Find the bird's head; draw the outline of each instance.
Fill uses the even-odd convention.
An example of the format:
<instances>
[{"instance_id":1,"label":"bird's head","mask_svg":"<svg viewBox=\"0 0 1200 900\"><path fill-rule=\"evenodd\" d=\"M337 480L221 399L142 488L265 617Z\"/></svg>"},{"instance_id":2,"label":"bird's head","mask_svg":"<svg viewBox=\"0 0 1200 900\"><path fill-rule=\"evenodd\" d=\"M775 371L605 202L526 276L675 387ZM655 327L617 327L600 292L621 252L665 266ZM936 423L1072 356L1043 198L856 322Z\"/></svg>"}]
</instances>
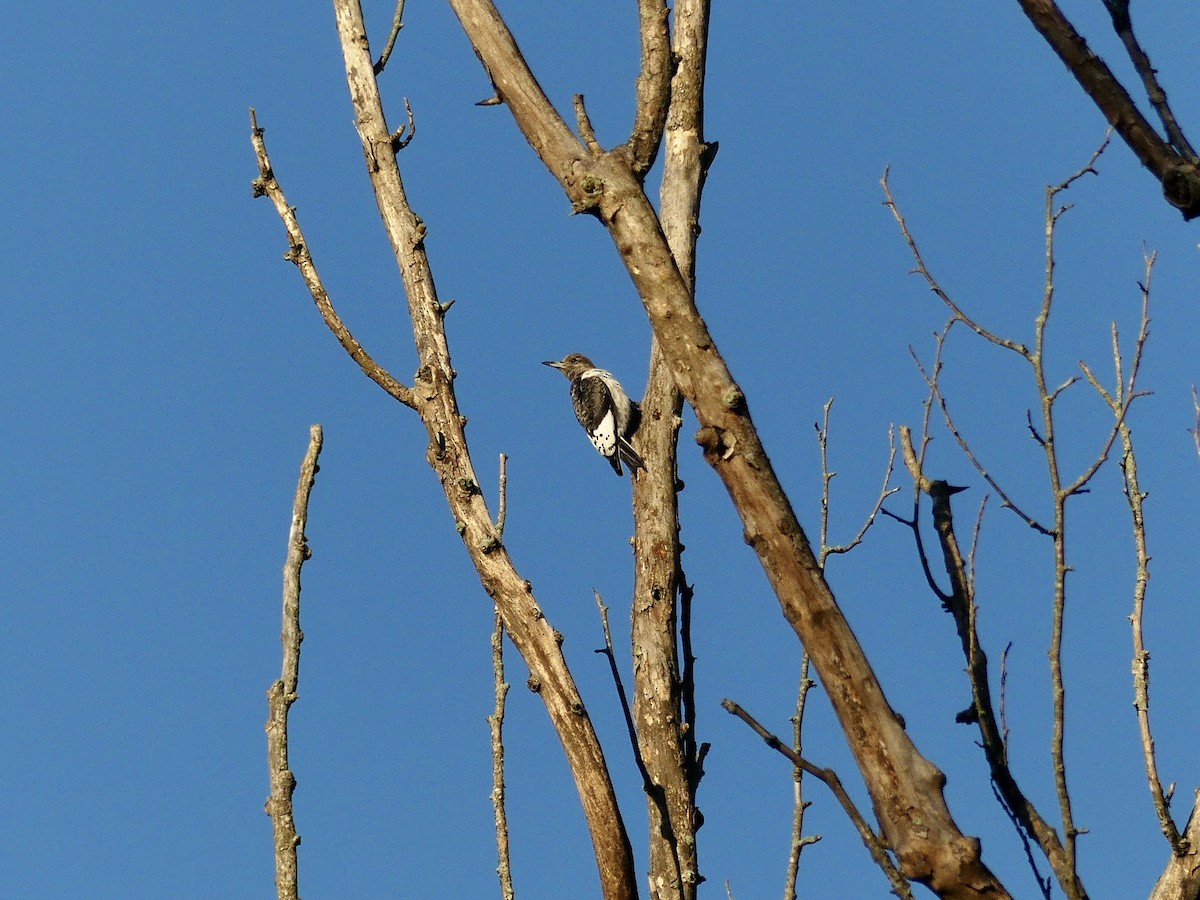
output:
<instances>
[{"instance_id":1,"label":"bird's head","mask_svg":"<svg viewBox=\"0 0 1200 900\"><path fill-rule=\"evenodd\" d=\"M573 379L586 370L594 368L592 361L581 353L570 353L560 361L546 361L542 364L558 370L569 379Z\"/></svg>"}]
</instances>

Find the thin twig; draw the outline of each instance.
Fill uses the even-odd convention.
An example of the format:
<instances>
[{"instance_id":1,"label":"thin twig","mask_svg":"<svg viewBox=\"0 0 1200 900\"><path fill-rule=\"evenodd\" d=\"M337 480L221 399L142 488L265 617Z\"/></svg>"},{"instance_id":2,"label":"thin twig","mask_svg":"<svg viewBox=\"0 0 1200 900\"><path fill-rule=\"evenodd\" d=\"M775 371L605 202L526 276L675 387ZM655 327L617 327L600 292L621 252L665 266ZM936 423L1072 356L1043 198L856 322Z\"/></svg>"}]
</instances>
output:
<instances>
[{"instance_id":1,"label":"thin twig","mask_svg":"<svg viewBox=\"0 0 1200 900\"><path fill-rule=\"evenodd\" d=\"M1048 876L1042 876L1035 856L1029 834L1014 811L1009 807L997 785L993 781L992 788L993 795L1012 824L1017 833L1020 840L1027 860L1044 900L1052 900L1052 879Z\"/></svg>"},{"instance_id":2,"label":"thin twig","mask_svg":"<svg viewBox=\"0 0 1200 900\"><path fill-rule=\"evenodd\" d=\"M1007 696L1008 658L1013 645L1010 640L1002 651L1000 673L1000 713L1001 735L1003 758L1006 765L1008 761L1008 752L1009 730L1007 715Z\"/></svg>"},{"instance_id":3,"label":"thin twig","mask_svg":"<svg viewBox=\"0 0 1200 900\"><path fill-rule=\"evenodd\" d=\"M502 452L499 456L499 487L498 510L496 528L498 538L502 539L507 515L507 455Z\"/></svg>"},{"instance_id":4,"label":"thin twig","mask_svg":"<svg viewBox=\"0 0 1200 900\"><path fill-rule=\"evenodd\" d=\"M977 456L956 424L940 386L940 366L935 366L932 371L927 370L915 353L912 353L915 362L930 391L930 401L935 402L942 413L946 427L968 460L980 475L1000 498L1002 507L1010 510L1025 522L1029 527L1043 535L1052 536L1053 532L1044 526L1015 502L1012 497L1000 484ZM937 334L939 360L942 348L956 320L952 318L943 330Z\"/></svg>"},{"instance_id":5,"label":"thin twig","mask_svg":"<svg viewBox=\"0 0 1200 900\"><path fill-rule=\"evenodd\" d=\"M376 76L380 75L384 70L392 52L399 34L404 26L402 21L405 4L405 0L398 0L390 33L384 49L378 61L374 64L373 69Z\"/></svg>"},{"instance_id":6,"label":"thin twig","mask_svg":"<svg viewBox=\"0 0 1200 900\"><path fill-rule=\"evenodd\" d=\"M931 290L951 311L955 320L961 321L983 338L996 345L1012 351L1027 358L1030 352L1024 345L1001 337L985 328L965 313L943 289L928 269L907 224L893 196L889 181L890 167L886 169L880 181L885 195L885 203L895 218L916 265L914 272L922 276Z\"/></svg>"},{"instance_id":7,"label":"thin twig","mask_svg":"<svg viewBox=\"0 0 1200 900\"><path fill-rule=\"evenodd\" d=\"M1115 373L1115 389L1109 393L1089 371L1088 379L1111 410L1122 444L1121 466L1126 500L1130 512L1136 561L1132 613L1130 617L1134 653L1132 665L1135 708L1149 789L1161 830L1178 857L1187 852L1187 847L1174 822L1158 771L1150 722L1149 671L1150 654L1146 648L1143 629L1144 606L1150 574L1150 561L1144 516L1144 503L1148 496L1140 487L1134 443L1127 415L1130 405L1137 396L1136 381L1149 331L1149 309L1150 285L1157 254L1150 253L1145 259L1145 277L1141 285L1141 314L1139 331L1127 377L1114 322L1112 329L1112 348Z\"/></svg>"},{"instance_id":8,"label":"thin twig","mask_svg":"<svg viewBox=\"0 0 1200 900\"><path fill-rule=\"evenodd\" d=\"M725 699L720 702L724 709L744 722L770 747L789 759L793 765L812 775L829 787L858 831L872 858L888 878L897 896L909 900L913 897L909 883L897 869L889 854L889 849L880 836L876 835L844 788L837 774L831 769L819 767L805 759L763 726L750 714L734 701Z\"/></svg>"},{"instance_id":9,"label":"thin twig","mask_svg":"<svg viewBox=\"0 0 1200 900\"><path fill-rule=\"evenodd\" d=\"M811 802L804 799L803 788L804 770L798 766L793 766L794 798L793 823L784 893L784 900L797 900L796 886L801 855L805 847L821 840L821 834L803 835L805 813ZM801 657L800 678L795 714L792 718L793 730L793 749L798 756L803 756L803 723L808 693L816 682L809 677L809 658L806 652Z\"/></svg>"},{"instance_id":10,"label":"thin twig","mask_svg":"<svg viewBox=\"0 0 1200 900\"><path fill-rule=\"evenodd\" d=\"M576 94L573 99L579 133L591 153L597 156L601 155L604 151L598 140L586 109L584 95Z\"/></svg>"},{"instance_id":11,"label":"thin twig","mask_svg":"<svg viewBox=\"0 0 1200 900\"><path fill-rule=\"evenodd\" d=\"M1193 403L1194 427L1190 430L1193 437L1197 452L1198 459L1200 456L1200 397L1197 393L1197 388L1193 384L1191 391Z\"/></svg>"},{"instance_id":12,"label":"thin twig","mask_svg":"<svg viewBox=\"0 0 1200 900\"><path fill-rule=\"evenodd\" d=\"M878 516L886 499L900 489L888 487L893 470L896 452L894 429L889 428L889 453L882 486L874 504L861 528L848 543L832 546L828 544L828 530L831 482L837 473L829 469L828 458L828 443L830 431L830 412L835 399L831 396L823 408L823 422L814 426L817 432L822 468L822 481L819 565L823 569L829 555L848 553L860 544Z\"/></svg>"},{"instance_id":13,"label":"thin twig","mask_svg":"<svg viewBox=\"0 0 1200 900\"><path fill-rule=\"evenodd\" d=\"M973 529L971 543L967 563L966 581L971 597L975 596L975 582L976 560L982 529L982 525L986 508L990 495L985 493L981 500Z\"/></svg>"},{"instance_id":14,"label":"thin twig","mask_svg":"<svg viewBox=\"0 0 1200 900\"><path fill-rule=\"evenodd\" d=\"M512 881L508 827L506 814L505 761L503 737L506 697L510 686L504 679L503 644L503 627L501 615L497 607L491 641L495 701L494 712L486 718L489 723L493 764L493 788L491 796L493 805L498 854L498 865L497 870L503 900L513 900L515 894Z\"/></svg>"},{"instance_id":15,"label":"thin twig","mask_svg":"<svg viewBox=\"0 0 1200 900\"><path fill-rule=\"evenodd\" d=\"M415 136L415 117L409 99L405 96L404 103L407 115L407 122L394 131L391 136L392 145L395 152L403 150L411 143ZM453 303L451 300L447 307Z\"/></svg>"},{"instance_id":16,"label":"thin twig","mask_svg":"<svg viewBox=\"0 0 1200 900\"><path fill-rule=\"evenodd\" d=\"M315 481L323 439L322 426L314 424L310 430L310 441L302 464L293 506L286 559L283 572L282 633L283 658L281 678L268 690L268 720L266 728L271 795L266 804L266 811L272 818L274 837L277 895L280 900L299 900L297 848L301 840L295 828L292 797L297 782L289 766L288 745L288 717L290 708L297 698L300 652L303 637L300 624L301 568L311 554L307 543L306 528L309 498Z\"/></svg>"},{"instance_id":17,"label":"thin twig","mask_svg":"<svg viewBox=\"0 0 1200 900\"><path fill-rule=\"evenodd\" d=\"M604 604L598 591L593 590L594 596L598 606L602 622L605 646L593 652L606 656L622 710L635 761L642 779L645 792L652 797L655 795L654 785L646 768L639 749L636 730L629 702L615 657L608 617L608 609Z\"/></svg>"}]
</instances>

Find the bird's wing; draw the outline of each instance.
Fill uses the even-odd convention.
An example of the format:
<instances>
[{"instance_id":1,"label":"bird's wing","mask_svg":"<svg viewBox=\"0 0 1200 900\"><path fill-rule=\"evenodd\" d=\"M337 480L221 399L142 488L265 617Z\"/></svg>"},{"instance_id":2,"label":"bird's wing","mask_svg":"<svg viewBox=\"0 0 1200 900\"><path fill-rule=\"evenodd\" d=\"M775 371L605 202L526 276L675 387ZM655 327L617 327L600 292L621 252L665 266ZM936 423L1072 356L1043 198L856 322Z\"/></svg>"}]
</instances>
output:
<instances>
[{"instance_id":1,"label":"bird's wing","mask_svg":"<svg viewBox=\"0 0 1200 900\"><path fill-rule=\"evenodd\" d=\"M596 425L587 429L588 435L592 443L599 453L610 459L616 456L617 452L618 441L614 413L610 410Z\"/></svg>"}]
</instances>

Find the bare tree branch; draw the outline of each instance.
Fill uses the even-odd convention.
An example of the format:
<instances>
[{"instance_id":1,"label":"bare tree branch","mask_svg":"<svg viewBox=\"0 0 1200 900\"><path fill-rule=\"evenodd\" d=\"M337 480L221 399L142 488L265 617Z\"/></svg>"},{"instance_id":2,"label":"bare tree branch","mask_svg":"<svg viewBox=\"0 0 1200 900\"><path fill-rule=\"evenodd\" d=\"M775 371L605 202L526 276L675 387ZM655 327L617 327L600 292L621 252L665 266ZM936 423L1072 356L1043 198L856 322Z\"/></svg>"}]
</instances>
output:
<instances>
[{"instance_id":1,"label":"bare tree branch","mask_svg":"<svg viewBox=\"0 0 1200 900\"><path fill-rule=\"evenodd\" d=\"M1159 135L1141 113L1127 91L1100 57L1094 54L1053 0L1017 0L1023 11L1103 114L1145 167L1161 182L1165 199L1180 210L1186 220L1200 216L1200 168L1193 152L1184 156ZM1124 0L1106 3L1110 10ZM1165 108L1166 97L1162 93L1161 104ZM1182 146L1190 148L1185 139Z\"/></svg>"},{"instance_id":2,"label":"bare tree branch","mask_svg":"<svg viewBox=\"0 0 1200 900\"><path fill-rule=\"evenodd\" d=\"M1178 123L1169 105L1166 93L1159 83L1156 70L1134 34L1129 11L1130 0L1104 0L1112 19L1114 29L1124 45L1132 63L1142 80L1148 98L1164 127L1169 143L1185 157L1195 160L1197 156Z\"/></svg>"},{"instance_id":3,"label":"bare tree branch","mask_svg":"<svg viewBox=\"0 0 1200 900\"><path fill-rule=\"evenodd\" d=\"M1085 488L1107 459L1134 397L1133 377L1140 362L1143 331L1130 380L1118 406L1116 420L1094 460L1070 483L1065 482L1061 472L1056 433L1055 402L1077 380L1075 376L1052 388L1046 376L1047 329L1055 295L1055 239L1057 223L1070 206L1057 206L1058 195L1087 174L1096 174L1095 163L1108 144L1107 137L1085 165L1060 184L1048 186L1045 193L1045 274L1042 301L1034 323L1034 340L1031 348L990 332L975 323L939 286L924 264L884 178L885 197L920 272L951 311L953 317L938 337L938 352L932 373L920 367L931 392L925 415L935 400L940 404L949 430L977 470L1023 520L1053 540L1054 577L1049 656L1053 713L1051 760L1062 825L1062 844L1056 832L1042 821L1012 780L1006 764L1006 744L981 693L986 691L986 668L974 631L972 583L953 534L948 485L926 479L906 428L901 433L906 463L919 490L930 493L951 589L948 593L939 591L933 583L923 549L918 545L926 577L955 617L967 656L974 694L973 708L963 715L980 723L985 749L1001 799L1020 827L1030 832L1044 851L1067 898L1087 897L1078 875L1075 849L1077 837L1084 831L1075 825L1065 763L1065 688L1062 659L1067 577L1071 569L1066 557L1067 501ZM1048 475L1053 512L1053 526L1042 526L1018 509L981 464L953 422L939 385L941 349L956 321L963 321L985 340L1016 353L1030 365L1040 412L1039 426L1035 427L1032 413L1027 414L1028 426L1043 453ZM1086 377L1111 406L1113 402L1085 364L1080 364ZM910 525L918 536L916 512ZM1118 367L1118 385L1123 380Z\"/></svg>"},{"instance_id":4,"label":"bare tree branch","mask_svg":"<svg viewBox=\"0 0 1200 900\"><path fill-rule=\"evenodd\" d=\"M673 69L672 50L668 8L664 0L638 0L639 30L641 41L641 67L636 86L637 95L635 120L629 142L631 165L634 172L643 174L651 168L658 151L667 117Z\"/></svg>"},{"instance_id":5,"label":"bare tree branch","mask_svg":"<svg viewBox=\"0 0 1200 900\"><path fill-rule=\"evenodd\" d=\"M972 580L958 544L950 497L964 489L954 487L941 480L928 479L913 448L910 429L901 427L901 441L905 463L920 491L929 495L932 502L934 524L943 553L943 563L952 589L947 593L937 592L946 610L953 616L965 659L972 696L971 706L956 717L956 722L977 724L980 740L998 798L1020 832L1033 837L1054 870L1065 891L1077 880L1058 835L1020 788L1008 764L1007 751L1007 725L998 724L991 695L987 656L980 644L976 624L976 608Z\"/></svg>"},{"instance_id":6,"label":"bare tree branch","mask_svg":"<svg viewBox=\"0 0 1200 900\"><path fill-rule=\"evenodd\" d=\"M834 400L832 396L823 407L823 422L816 426L822 466L822 487L820 533L820 550L818 554L818 563L824 569L828 556L848 553L860 544L878 516L887 497L897 492L900 488L889 488L896 452L894 429L889 428L889 453L882 486L875 502L862 527L848 543L839 545L828 545L828 523L830 499L830 484L837 473L828 468L828 449L830 414Z\"/></svg>"},{"instance_id":7,"label":"bare tree branch","mask_svg":"<svg viewBox=\"0 0 1200 900\"><path fill-rule=\"evenodd\" d=\"M1150 654L1146 648L1143 629L1144 605L1150 576L1148 547L1143 505L1148 496L1140 487L1136 454L1127 415L1131 404L1138 395L1136 383L1149 333L1149 309L1150 285L1157 254L1148 254L1145 261L1145 276L1141 285L1141 312L1139 329L1127 378L1115 323L1112 327L1112 348L1116 387L1110 392L1085 368L1088 380L1109 407L1122 443L1121 467L1126 501L1130 512L1136 561L1132 614L1130 618L1134 651L1132 666L1135 710L1139 728L1144 764L1152 800L1161 829L1176 856L1185 855L1188 849L1174 822L1158 771L1150 720L1149 688L1150 678L1149 666Z\"/></svg>"},{"instance_id":8,"label":"bare tree branch","mask_svg":"<svg viewBox=\"0 0 1200 900\"><path fill-rule=\"evenodd\" d=\"M804 768L793 766L794 797L793 822L783 900L797 900L797 883L801 856L804 848L821 840L821 835L804 835L804 823L805 813L811 802L804 798L803 785ZM801 657L800 677L795 714L792 718L793 730L793 743L792 748L797 756L803 756L803 725L807 696L816 683L809 675L809 657L805 652Z\"/></svg>"},{"instance_id":9,"label":"bare tree branch","mask_svg":"<svg viewBox=\"0 0 1200 900\"><path fill-rule=\"evenodd\" d=\"M747 542L757 553L787 618L813 659L868 785L885 835L896 851L905 875L926 883L944 898L968 897L986 889L1007 896L980 858L978 841L963 834L953 820L943 796L944 774L919 754L891 708L859 644L823 578L813 551L775 474L752 421L745 396L731 375L694 303L693 295L665 238L658 216L620 147L595 159L584 153L534 79L491 0L449 0L498 92L529 142L562 186L574 209L590 211L606 226L637 290L676 385L694 409L701 426L697 437L707 460L722 479L740 515Z\"/></svg>"},{"instance_id":10,"label":"bare tree branch","mask_svg":"<svg viewBox=\"0 0 1200 900\"><path fill-rule=\"evenodd\" d=\"M255 110L251 108L252 141L258 162L259 176L252 184L254 196L269 196L284 224L290 243L290 249L285 258L297 266L324 321L346 351L368 377L392 397L410 408L417 408L410 389L398 382L392 375L379 365L352 335L337 313L322 282L295 214L295 208L289 204L274 174L266 149L263 130L258 125Z\"/></svg>"},{"instance_id":11,"label":"bare tree branch","mask_svg":"<svg viewBox=\"0 0 1200 900\"><path fill-rule=\"evenodd\" d=\"M498 536L502 539L507 516L507 455L502 452L499 456L498 503L498 512L496 522L496 531Z\"/></svg>"},{"instance_id":12,"label":"bare tree branch","mask_svg":"<svg viewBox=\"0 0 1200 900\"><path fill-rule=\"evenodd\" d=\"M696 735L695 662L691 648L691 610L693 593L684 576L679 528L677 457L682 399L656 339L652 339L646 390L642 400L643 420L635 441L648 467L633 484L635 576L631 621L631 641L634 666L633 707L641 756L651 781L663 797L648 796L649 838L649 879L652 900L694 900L701 881L696 833L704 820L695 801L703 770L703 748ZM708 1L679 0L675 9L674 47L667 46L668 58L663 60L658 49L668 22L661 4L640 2L644 73L639 79L637 123L630 143L635 168L653 142L638 129L662 132L664 120L672 124L665 134L660 202L663 231L678 270L690 284L694 276L698 220L704 173L700 162L703 133L703 85L707 48ZM656 87L655 73L671 78L670 56L679 62L666 92Z\"/></svg>"},{"instance_id":13,"label":"bare tree branch","mask_svg":"<svg viewBox=\"0 0 1200 900\"><path fill-rule=\"evenodd\" d=\"M888 878L894 892L898 897L912 900L911 889L906 879L896 867L889 855L890 848L883 839L872 830L844 788L837 774L831 769L819 767L805 759L770 732L736 702L726 699L720 703L724 709L744 722L770 747L789 759L793 765L821 781L831 790L858 831L873 860Z\"/></svg>"},{"instance_id":14,"label":"bare tree branch","mask_svg":"<svg viewBox=\"0 0 1200 900\"><path fill-rule=\"evenodd\" d=\"M889 179L890 169L886 168L880 182L885 194L885 204L893 214L915 262L914 273L920 275L926 282L931 290L952 312L954 319L963 323L989 342L1025 357L1029 356L1028 348L1022 344L1003 338L984 327L965 313L941 287L929 270L911 232L892 195Z\"/></svg>"},{"instance_id":15,"label":"bare tree branch","mask_svg":"<svg viewBox=\"0 0 1200 900\"><path fill-rule=\"evenodd\" d=\"M920 372L930 390L930 402L936 402L941 412L947 429L952 435L967 459L980 475L1000 498L1003 507L1009 509L1026 523L1032 529L1046 536L1053 536L1053 531L1044 526L1014 501L1009 493L1004 489L978 457L956 424L950 412L949 405L941 389L939 380L940 366L935 366L934 371L927 370L914 352L913 357ZM952 318L937 336L939 361L941 351L952 327L960 319Z\"/></svg>"},{"instance_id":16,"label":"bare tree branch","mask_svg":"<svg viewBox=\"0 0 1200 900\"><path fill-rule=\"evenodd\" d=\"M373 70L376 75L382 74L390 57L399 34L403 27L403 16L405 4L405 0L397 0L391 31L379 59L373 66Z\"/></svg>"},{"instance_id":17,"label":"bare tree branch","mask_svg":"<svg viewBox=\"0 0 1200 900\"><path fill-rule=\"evenodd\" d=\"M427 459L437 474L460 534L484 588L499 609L508 635L531 670L529 686L542 697L571 767L592 838L603 893L607 900L624 900L638 896L631 849L599 741L562 654L558 636L535 601L530 584L519 575L497 533L472 464L453 385L454 374L442 318L446 308L438 300L432 272L425 250L426 225L409 207L396 160L396 145L386 123L359 0L335 0L335 14L358 131L377 203L405 288L419 360L415 389L403 391L404 400L420 414L430 439ZM578 144L555 113L554 140L578 150ZM288 221L285 203L280 216Z\"/></svg>"},{"instance_id":18,"label":"bare tree branch","mask_svg":"<svg viewBox=\"0 0 1200 900\"><path fill-rule=\"evenodd\" d=\"M502 900L514 900L515 894L512 880L508 824L506 811L505 760L503 737L503 729L507 694L510 686L504 679L503 644L503 625L501 615L497 607L491 643L494 683L494 711L488 718L493 765L493 787L491 797L493 805L494 821L497 840L498 874Z\"/></svg>"},{"instance_id":19,"label":"bare tree branch","mask_svg":"<svg viewBox=\"0 0 1200 900\"><path fill-rule=\"evenodd\" d=\"M291 706L298 697L300 646L303 639L300 623L301 568L311 555L306 536L308 502L315 480L323 439L322 426L312 425L309 444L301 466L299 480L294 500L283 579L282 628L283 661L281 678L268 690L268 721L266 726L271 795L266 804L266 811L272 818L274 837L277 896L281 900L299 900L297 850L301 839L295 828L292 800L296 780L290 768L288 750L288 717Z\"/></svg>"}]
</instances>

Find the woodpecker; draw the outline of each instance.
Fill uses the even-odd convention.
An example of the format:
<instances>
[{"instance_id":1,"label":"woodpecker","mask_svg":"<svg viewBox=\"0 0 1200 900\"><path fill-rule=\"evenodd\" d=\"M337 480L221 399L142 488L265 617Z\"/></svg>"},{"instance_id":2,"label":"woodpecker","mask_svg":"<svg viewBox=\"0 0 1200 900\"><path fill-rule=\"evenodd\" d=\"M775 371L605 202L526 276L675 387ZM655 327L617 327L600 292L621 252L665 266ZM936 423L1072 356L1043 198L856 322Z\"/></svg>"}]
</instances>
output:
<instances>
[{"instance_id":1,"label":"woodpecker","mask_svg":"<svg viewBox=\"0 0 1200 900\"><path fill-rule=\"evenodd\" d=\"M629 398L620 384L611 373L595 367L590 358L578 353L570 353L560 361L547 361L542 364L561 371L570 381L570 390L574 411L596 450L606 458L618 476L623 476L622 460L632 469L644 468L644 462L628 442L641 422L641 412L637 403Z\"/></svg>"}]
</instances>

